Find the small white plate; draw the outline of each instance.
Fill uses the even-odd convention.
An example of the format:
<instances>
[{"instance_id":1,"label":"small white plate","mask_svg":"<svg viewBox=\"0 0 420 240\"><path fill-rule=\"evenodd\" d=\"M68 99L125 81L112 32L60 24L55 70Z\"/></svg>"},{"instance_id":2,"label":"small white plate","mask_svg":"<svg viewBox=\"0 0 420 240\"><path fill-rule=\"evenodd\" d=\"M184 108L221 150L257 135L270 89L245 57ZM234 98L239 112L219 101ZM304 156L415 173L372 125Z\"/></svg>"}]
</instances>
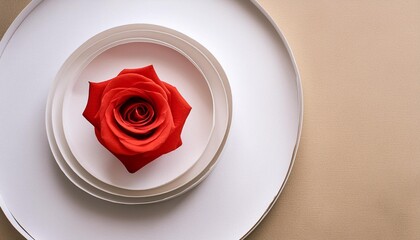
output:
<instances>
[{"instance_id":1,"label":"small white plate","mask_svg":"<svg viewBox=\"0 0 420 240\"><path fill-rule=\"evenodd\" d=\"M185 57L171 48L158 44L146 42L133 42L116 46L103 52L85 67L78 78L69 79L63 101L63 127L66 140L72 153L82 167L93 176L109 185L130 190L145 190L159 187L173 180L184 173L195 164L208 144L214 125L212 94L205 78L197 68ZM182 132L182 146L175 150L158 158L133 174L128 173L123 164L97 141L93 127L82 115L87 102L89 81L97 82L109 79L115 76L124 68L136 68L145 66L152 63L157 73L162 80L176 87L192 107ZM67 81L66 76L59 76L60 83Z\"/></svg>"},{"instance_id":2,"label":"small white plate","mask_svg":"<svg viewBox=\"0 0 420 240\"><path fill-rule=\"evenodd\" d=\"M52 128L48 133L49 141L57 144L60 154L52 147L56 159L63 171L70 178L66 168L62 166L64 161L82 180L105 192L120 196L137 198L138 203L146 203L141 198L161 195L165 199L169 198L166 194L176 194L175 190L187 184L205 171L209 171L216 161L228 132L231 114L231 96L227 80L221 67L215 68L215 59L211 57L209 52L204 53L197 48L205 49L196 42L181 33L159 26L147 24L131 24L113 28L98 34L79 47L63 65L56 77L55 85L52 89L47 108L52 110L47 115L47 125L51 117ZM146 64L154 63L160 78L177 87L193 108L185 125L182 137L185 144L173 152L161 157L134 174L129 174L117 159L98 143L92 127L81 115L87 101L88 81L97 81L112 78L123 68L136 68L135 64Z\"/></svg>"}]
</instances>

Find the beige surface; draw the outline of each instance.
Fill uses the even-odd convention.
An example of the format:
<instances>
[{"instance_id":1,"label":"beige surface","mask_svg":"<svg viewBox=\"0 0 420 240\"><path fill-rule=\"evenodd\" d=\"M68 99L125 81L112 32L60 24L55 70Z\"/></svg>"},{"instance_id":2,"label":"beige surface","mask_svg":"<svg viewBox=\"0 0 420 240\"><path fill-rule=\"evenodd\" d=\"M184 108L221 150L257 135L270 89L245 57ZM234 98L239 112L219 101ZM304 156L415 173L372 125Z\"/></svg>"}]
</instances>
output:
<instances>
[{"instance_id":1,"label":"beige surface","mask_svg":"<svg viewBox=\"0 0 420 240\"><path fill-rule=\"evenodd\" d=\"M302 77L305 105L303 135L295 166L285 190L273 210L249 239L420 239L420 18L420 1L371 0L339 1L295 1L260 0L283 30L295 54Z\"/></svg>"},{"instance_id":2,"label":"beige surface","mask_svg":"<svg viewBox=\"0 0 420 240\"><path fill-rule=\"evenodd\" d=\"M248 239L257 240L280 239L420 239L420 26L420 0L397 1L393 0L347 1L259 0L273 16L285 34L294 52L301 72L305 102L305 113L302 140L294 168L286 188L273 209L262 223ZM0 217L0 239L15 239L4 219ZM5 24L3 12L10 12L4 3L13 1L0 0L1 27Z\"/></svg>"}]
</instances>

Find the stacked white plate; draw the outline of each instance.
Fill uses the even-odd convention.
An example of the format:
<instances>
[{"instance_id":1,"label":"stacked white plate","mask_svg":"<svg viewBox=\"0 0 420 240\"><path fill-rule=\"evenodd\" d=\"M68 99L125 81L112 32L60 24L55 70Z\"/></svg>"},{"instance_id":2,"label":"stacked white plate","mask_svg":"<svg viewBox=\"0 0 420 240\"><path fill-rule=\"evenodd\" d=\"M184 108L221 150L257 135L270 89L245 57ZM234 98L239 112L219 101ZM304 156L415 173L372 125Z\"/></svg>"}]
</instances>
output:
<instances>
[{"instance_id":1,"label":"stacked white plate","mask_svg":"<svg viewBox=\"0 0 420 240\"><path fill-rule=\"evenodd\" d=\"M209 51L188 36L164 27L150 24L131 24L117 27L101 32L84 43L67 59L57 75L48 99L46 119L48 139L53 153L60 168L73 183L92 195L112 202L130 204L142 204L156 202L174 197L194 187L207 176L215 164L226 140L231 120L232 102L228 81L220 65ZM123 69L143 67L152 63L160 78L177 87L192 107L182 134L183 144L180 148L155 160L134 174L128 173L121 163L97 141L93 128L82 115L88 96L88 81L96 82L110 79Z\"/></svg>"}]
</instances>

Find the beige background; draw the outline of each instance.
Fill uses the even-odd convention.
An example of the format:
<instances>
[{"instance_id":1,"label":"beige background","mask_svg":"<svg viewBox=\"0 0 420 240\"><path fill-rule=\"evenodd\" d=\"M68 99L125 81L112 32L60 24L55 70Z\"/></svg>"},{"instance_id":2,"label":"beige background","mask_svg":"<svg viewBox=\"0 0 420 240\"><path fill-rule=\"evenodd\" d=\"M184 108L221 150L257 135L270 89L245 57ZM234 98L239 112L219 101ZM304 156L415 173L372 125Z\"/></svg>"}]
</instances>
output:
<instances>
[{"instance_id":1,"label":"beige background","mask_svg":"<svg viewBox=\"0 0 420 240\"><path fill-rule=\"evenodd\" d=\"M284 32L295 54L302 78L305 104L304 126L300 149L289 182L275 206L264 221L248 238L253 240L288 239L420 239L420 38L420 0L369 0L340 1L322 0L259 0ZM0 35L27 0L0 0ZM0 221L0 239L20 239L2 215Z\"/></svg>"}]
</instances>

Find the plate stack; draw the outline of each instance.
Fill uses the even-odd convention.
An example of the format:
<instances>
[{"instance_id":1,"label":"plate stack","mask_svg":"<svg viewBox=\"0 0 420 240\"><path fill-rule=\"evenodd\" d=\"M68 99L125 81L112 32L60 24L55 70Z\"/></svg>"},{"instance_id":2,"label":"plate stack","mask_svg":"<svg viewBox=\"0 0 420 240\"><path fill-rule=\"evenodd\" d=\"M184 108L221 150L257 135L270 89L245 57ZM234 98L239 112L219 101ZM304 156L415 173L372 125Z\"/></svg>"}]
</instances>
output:
<instances>
[{"instance_id":1,"label":"plate stack","mask_svg":"<svg viewBox=\"0 0 420 240\"><path fill-rule=\"evenodd\" d=\"M227 78L221 66L208 50L189 37L174 30L157 25L145 24L128 24L107 30L96 35L81 45L64 63L57 75L47 102L46 121L49 143L55 158L62 171L75 185L92 195L112 202L126 204L144 204L157 202L172 198L185 192L197 185L208 175L216 163L227 137L231 121L232 105L232 96ZM134 174L130 174L116 158L97 141L93 128L81 114L87 103L89 82L96 82L112 78L125 68L138 68L152 64L156 69L161 79L176 87L193 108L182 132L183 145L173 152L163 155Z\"/></svg>"}]
</instances>

